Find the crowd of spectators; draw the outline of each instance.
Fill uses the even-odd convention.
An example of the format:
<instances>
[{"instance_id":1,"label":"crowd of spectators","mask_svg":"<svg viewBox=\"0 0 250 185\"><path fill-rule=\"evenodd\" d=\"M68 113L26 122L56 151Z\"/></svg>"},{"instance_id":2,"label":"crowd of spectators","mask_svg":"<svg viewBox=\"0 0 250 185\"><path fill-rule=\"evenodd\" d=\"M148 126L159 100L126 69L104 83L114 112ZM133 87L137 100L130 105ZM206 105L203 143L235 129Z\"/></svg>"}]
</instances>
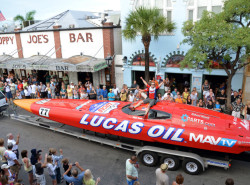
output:
<instances>
[{"instance_id":1,"label":"crowd of spectators","mask_svg":"<svg viewBox=\"0 0 250 185\"><path fill-rule=\"evenodd\" d=\"M99 85L95 87L90 81L83 83L79 80L78 84L74 84L73 82L69 83L69 79L66 72L60 82L55 75L47 73L44 77L45 83L37 81L37 78L35 74L29 75L27 79L16 79L13 74L10 74L6 77L0 77L0 91L4 92L10 103L14 99L44 98L69 99L91 99L115 101L124 101L133 102L147 98L147 93L134 81L130 88L124 83L121 90L115 84L109 89L104 85L101 89ZM189 84L185 83L183 90L178 89L175 83L166 78L164 81L164 93L157 93L157 101L165 100L195 106L201 107L221 112L225 112L227 99L226 92L226 83L222 83L214 89L210 88L210 84L207 79L202 86L202 94L199 94L196 88L190 89ZM231 97L231 107L229 107L233 116L240 118L241 114L248 120L250 119L250 102L247 102L246 106L243 105L242 100L242 88L237 91L232 90ZM156 88L159 84L159 83L154 77L149 83L155 83Z\"/></svg>"},{"instance_id":2,"label":"crowd of spectators","mask_svg":"<svg viewBox=\"0 0 250 185\"><path fill-rule=\"evenodd\" d=\"M27 150L23 150L20 152L22 158L20 163L19 156L18 145L19 143L20 135L18 135L16 141L13 135L10 132L7 136L7 142L5 146L5 139L0 137L0 185L19 185L23 181L19 177L19 172L23 169L27 175L27 178L30 185L41 185L50 184L54 185L61 184L65 181L66 185L98 185L101 179L98 177L95 182L91 170L87 169L83 169L77 161L73 164L68 161L70 159L64 158L62 149L58 150L60 154L58 156L57 151L54 147L49 149L48 153L44 154L44 161L43 158L42 150L31 149L30 154L30 159L29 157L29 153ZM45 178L45 170L46 168L51 180ZM64 173L61 177L61 170L62 166L64 170ZM77 168L72 168L74 166Z\"/></svg>"}]
</instances>

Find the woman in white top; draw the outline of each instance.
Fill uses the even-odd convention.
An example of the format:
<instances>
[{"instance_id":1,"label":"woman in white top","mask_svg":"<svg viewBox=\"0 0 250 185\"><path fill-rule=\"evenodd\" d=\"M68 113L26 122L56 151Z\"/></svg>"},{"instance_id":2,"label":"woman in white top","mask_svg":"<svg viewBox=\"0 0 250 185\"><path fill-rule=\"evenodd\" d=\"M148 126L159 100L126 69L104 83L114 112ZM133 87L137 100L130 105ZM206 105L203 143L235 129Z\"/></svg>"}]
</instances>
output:
<instances>
[{"instance_id":1,"label":"woman in white top","mask_svg":"<svg viewBox=\"0 0 250 185\"><path fill-rule=\"evenodd\" d=\"M28 91L28 87L26 86L24 90L24 94L26 99L30 99L30 92Z\"/></svg>"},{"instance_id":2,"label":"woman in white top","mask_svg":"<svg viewBox=\"0 0 250 185\"><path fill-rule=\"evenodd\" d=\"M129 97L129 102L134 102L135 98L135 97L132 91L130 91L130 93L128 97Z\"/></svg>"},{"instance_id":3,"label":"woman in white top","mask_svg":"<svg viewBox=\"0 0 250 185\"><path fill-rule=\"evenodd\" d=\"M55 170L57 166L57 162L55 160L55 164L53 166L53 161L51 156L48 156L47 159L47 167L49 174L52 179L52 183L53 185L57 185L56 177Z\"/></svg>"}]
</instances>

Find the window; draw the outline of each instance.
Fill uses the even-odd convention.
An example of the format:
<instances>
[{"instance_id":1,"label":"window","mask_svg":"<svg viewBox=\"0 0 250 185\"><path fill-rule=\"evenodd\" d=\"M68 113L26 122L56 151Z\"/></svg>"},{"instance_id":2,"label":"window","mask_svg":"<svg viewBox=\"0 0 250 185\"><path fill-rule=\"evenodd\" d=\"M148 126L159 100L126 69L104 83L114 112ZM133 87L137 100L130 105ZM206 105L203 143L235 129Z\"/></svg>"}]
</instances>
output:
<instances>
[{"instance_id":1,"label":"window","mask_svg":"<svg viewBox=\"0 0 250 185\"><path fill-rule=\"evenodd\" d=\"M212 6L212 12L216 13L216 14L221 12L222 8L221 6Z\"/></svg>"},{"instance_id":2,"label":"window","mask_svg":"<svg viewBox=\"0 0 250 185\"><path fill-rule=\"evenodd\" d=\"M159 8L157 9L162 9L163 7L163 0L155 0L155 7Z\"/></svg>"},{"instance_id":3,"label":"window","mask_svg":"<svg viewBox=\"0 0 250 185\"><path fill-rule=\"evenodd\" d=\"M203 7L198 7L198 13L197 17L199 20L202 16L203 11L208 9L207 8L206 6L201 6Z\"/></svg>"},{"instance_id":4,"label":"window","mask_svg":"<svg viewBox=\"0 0 250 185\"><path fill-rule=\"evenodd\" d=\"M189 6L194 6L194 0L189 0L188 5Z\"/></svg>"},{"instance_id":5,"label":"window","mask_svg":"<svg viewBox=\"0 0 250 185\"><path fill-rule=\"evenodd\" d=\"M172 7L172 3L171 0L167 0L167 7Z\"/></svg>"},{"instance_id":6,"label":"window","mask_svg":"<svg viewBox=\"0 0 250 185\"><path fill-rule=\"evenodd\" d=\"M193 20L193 10L188 10L188 20Z\"/></svg>"},{"instance_id":7,"label":"window","mask_svg":"<svg viewBox=\"0 0 250 185\"><path fill-rule=\"evenodd\" d=\"M164 15L163 9L159 9L161 15Z\"/></svg>"},{"instance_id":8,"label":"window","mask_svg":"<svg viewBox=\"0 0 250 185\"><path fill-rule=\"evenodd\" d=\"M167 11L167 21L171 22L172 20L172 12L171 11Z\"/></svg>"}]
</instances>

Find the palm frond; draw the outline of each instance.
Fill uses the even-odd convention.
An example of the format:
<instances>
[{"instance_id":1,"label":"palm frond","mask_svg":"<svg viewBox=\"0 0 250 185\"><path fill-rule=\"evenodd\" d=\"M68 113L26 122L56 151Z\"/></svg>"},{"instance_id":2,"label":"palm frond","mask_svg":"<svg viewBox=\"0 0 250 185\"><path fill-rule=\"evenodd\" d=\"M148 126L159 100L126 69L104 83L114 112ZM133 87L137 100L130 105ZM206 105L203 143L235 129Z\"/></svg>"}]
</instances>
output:
<instances>
[{"instance_id":1,"label":"palm frond","mask_svg":"<svg viewBox=\"0 0 250 185\"><path fill-rule=\"evenodd\" d=\"M14 21L18 21L23 22L25 20L24 17L18 14L19 15L16 15L13 19Z\"/></svg>"},{"instance_id":2,"label":"palm frond","mask_svg":"<svg viewBox=\"0 0 250 185\"><path fill-rule=\"evenodd\" d=\"M31 11L30 11L26 13L26 21L28 21L31 20L29 21L34 20L34 16L36 12L35 10Z\"/></svg>"},{"instance_id":3,"label":"palm frond","mask_svg":"<svg viewBox=\"0 0 250 185\"><path fill-rule=\"evenodd\" d=\"M175 24L171 22L168 22L166 18L160 13L159 9L153 8L138 7L135 11L130 12L128 16L125 21L125 28L123 31L124 38L130 40L134 40L137 34L146 35L153 35L154 39L158 39L158 37L161 33L168 32L172 32L175 28Z\"/></svg>"}]
</instances>

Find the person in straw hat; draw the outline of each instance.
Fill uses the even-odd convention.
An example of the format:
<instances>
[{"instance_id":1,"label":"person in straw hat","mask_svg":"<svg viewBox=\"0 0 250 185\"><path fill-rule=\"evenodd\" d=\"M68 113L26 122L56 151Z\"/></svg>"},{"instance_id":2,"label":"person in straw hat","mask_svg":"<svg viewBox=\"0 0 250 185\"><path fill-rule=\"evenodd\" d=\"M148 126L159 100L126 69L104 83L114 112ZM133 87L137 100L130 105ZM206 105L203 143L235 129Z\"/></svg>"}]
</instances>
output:
<instances>
[{"instance_id":1,"label":"person in straw hat","mask_svg":"<svg viewBox=\"0 0 250 185\"><path fill-rule=\"evenodd\" d=\"M160 168L157 168L155 172L156 174L156 185L169 185L169 178L167 174L166 173L168 168L168 164L164 163L162 164L161 164Z\"/></svg>"}]
</instances>

